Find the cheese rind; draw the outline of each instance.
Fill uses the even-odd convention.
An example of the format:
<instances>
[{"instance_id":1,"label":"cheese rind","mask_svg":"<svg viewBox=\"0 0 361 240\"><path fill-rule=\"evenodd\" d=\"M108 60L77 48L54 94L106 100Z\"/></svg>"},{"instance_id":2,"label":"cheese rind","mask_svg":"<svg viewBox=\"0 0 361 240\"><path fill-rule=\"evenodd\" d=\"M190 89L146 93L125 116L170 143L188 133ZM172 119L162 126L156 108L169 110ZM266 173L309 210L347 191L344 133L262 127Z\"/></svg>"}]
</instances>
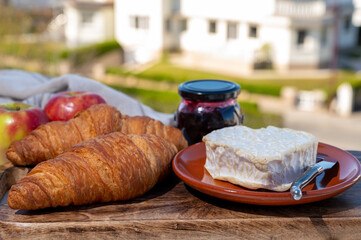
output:
<instances>
[{"instance_id":1,"label":"cheese rind","mask_svg":"<svg viewBox=\"0 0 361 240\"><path fill-rule=\"evenodd\" d=\"M215 179L227 181L251 189L257 189L262 188L277 191L285 191L289 189L292 183L304 172L306 168L315 164L317 152L318 140L314 135L301 131L284 128L279 128L271 126L259 129L253 129L243 126L236 126L216 130L202 138L206 145L206 153L207 155L205 167L212 177Z\"/></svg>"}]
</instances>

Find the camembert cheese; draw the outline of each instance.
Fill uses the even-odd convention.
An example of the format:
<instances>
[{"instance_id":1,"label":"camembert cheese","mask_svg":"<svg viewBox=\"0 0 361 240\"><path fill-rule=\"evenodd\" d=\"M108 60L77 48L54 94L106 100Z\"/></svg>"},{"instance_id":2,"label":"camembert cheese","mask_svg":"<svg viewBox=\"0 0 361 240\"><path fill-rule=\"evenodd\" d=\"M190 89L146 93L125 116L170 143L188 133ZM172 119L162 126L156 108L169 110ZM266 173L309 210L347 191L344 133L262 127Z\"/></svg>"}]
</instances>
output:
<instances>
[{"instance_id":1,"label":"camembert cheese","mask_svg":"<svg viewBox=\"0 0 361 240\"><path fill-rule=\"evenodd\" d=\"M259 129L254 129L244 126L236 126L216 130L203 137L206 147L206 160L205 167L210 174L215 179L222 180L251 189L257 189L262 188L277 191L286 191L297 178L302 175L306 168L315 164L318 144L317 138L313 135L309 133L285 128L279 128L271 126Z\"/></svg>"}]
</instances>

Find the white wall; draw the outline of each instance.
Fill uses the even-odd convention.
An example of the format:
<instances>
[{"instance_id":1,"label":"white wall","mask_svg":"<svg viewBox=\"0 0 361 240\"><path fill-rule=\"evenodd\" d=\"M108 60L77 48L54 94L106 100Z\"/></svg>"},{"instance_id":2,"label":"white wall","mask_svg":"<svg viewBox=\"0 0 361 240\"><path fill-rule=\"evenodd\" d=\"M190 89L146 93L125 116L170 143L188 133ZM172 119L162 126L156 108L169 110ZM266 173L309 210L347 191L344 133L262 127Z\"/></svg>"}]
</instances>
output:
<instances>
[{"instance_id":1,"label":"white wall","mask_svg":"<svg viewBox=\"0 0 361 240\"><path fill-rule=\"evenodd\" d=\"M68 5L64 10L64 12L67 18L67 23L65 27L65 34L68 47L76 47L82 45L103 42L110 39L114 39L114 14L113 7L105 7L88 11L94 12L92 22L86 23L82 23L82 9L78 9Z\"/></svg>"},{"instance_id":2,"label":"white wall","mask_svg":"<svg viewBox=\"0 0 361 240\"><path fill-rule=\"evenodd\" d=\"M275 54L274 57L275 64L279 66L287 66L290 58L290 36L291 34L289 29L290 23L287 18L272 16L274 9L274 1L263 1L259 0L253 1L244 1L230 0L222 1L212 0L208 1L204 0L195 1L189 0L183 0L181 7L182 15L189 19L188 26L188 30L181 35L181 44L182 50L190 52L197 52L203 54L208 54L213 57L218 56L216 57L237 61L246 65L245 67L252 65L255 51L259 50L264 44L270 44ZM227 23L231 21L238 23L238 35L237 39L227 40ZM248 37L248 29L250 24L254 24L258 26L258 38L252 38ZM208 24L211 19L217 20L217 33L208 33ZM205 4L206 8L201 6ZM197 10L202 9L202 11Z\"/></svg>"},{"instance_id":3,"label":"white wall","mask_svg":"<svg viewBox=\"0 0 361 240\"><path fill-rule=\"evenodd\" d=\"M261 18L265 16L273 14L275 7L275 0L254 0L250 1L228 0L196 0L198 1L190 0L181 0L181 11L182 15L203 18L211 17L219 19L236 20L240 20L244 21L256 19Z\"/></svg>"},{"instance_id":4,"label":"white wall","mask_svg":"<svg viewBox=\"0 0 361 240\"><path fill-rule=\"evenodd\" d=\"M271 45L274 66L278 69L287 69L291 66L317 67L320 63L329 62L332 56L333 39L332 22L328 16L313 16L309 19L304 17L300 19L275 15L276 7L276 0L254 0L250 1L234 0L179 0L179 12L175 14L171 12L173 0L135 0L131 1L121 0L115 0L116 20L116 37L125 50L125 57L131 61L145 62L150 60L162 50L174 46L179 46L180 50L190 56L196 54L204 57L204 61L215 59L222 59L234 62L243 68L248 68L253 64L255 53L266 44ZM184 32L170 33L165 32L165 20L172 16L176 21L182 18L187 19L187 28ZM131 15L144 16L149 16L149 29L131 29L129 20ZM357 31L352 27L348 32L340 31L340 46L350 46L355 43ZM227 22L238 22L238 37L234 39L227 39ZM300 47L296 45L297 29L303 29L308 33L304 45ZM249 38L248 33L249 24L254 24L258 26L258 38ZM320 42L322 29L325 25L328 29L327 34L327 42L322 47ZM209 20L217 20L217 33L209 33ZM348 3L353 0L344 0Z\"/></svg>"},{"instance_id":5,"label":"white wall","mask_svg":"<svg viewBox=\"0 0 361 240\"><path fill-rule=\"evenodd\" d=\"M273 59L275 67L281 70L288 68L290 60L291 50L292 45L291 44L292 32L292 28L290 27L290 23L289 19L280 17L274 17L264 22L260 30L260 39L265 43L271 44L273 53Z\"/></svg>"},{"instance_id":6,"label":"white wall","mask_svg":"<svg viewBox=\"0 0 361 240\"><path fill-rule=\"evenodd\" d=\"M221 1L217 0L199 0L195 1L189 0L183 0L181 3L181 15L189 19L188 26L188 30L182 34L181 43L182 49L188 51L196 51L233 59L247 60L252 59L254 49L258 48L263 44L260 38L248 38L248 23L252 23L257 24L261 23L264 18L272 13L274 9L274 1L252 0L254 1L225 0ZM237 39L227 40L227 22L236 22L238 25L238 35ZM208 29L209 20L217 20L217 33L209 33Z\"/></svg>"},{"instance_id":7,"label":"white wall","mask_svg":"<svg viewBox=\"0 0 361 240\"><path fill-rule=\"evenodd\" d=\"M110 7L104 8L102 10L103 19L102 17L102 22L104 34L104 40L114 39L115 37L115 25L114 10L114 6Z\"/></svg>"},{"instance_id":8,"label":"white wall","mask_svg":"<svg viewBox=\"0 0 361 240\"><path fill-rule=\"evenodd\" d=\"M69 47L73 47L77 45L78 41L78 33L80 18L79 20L80 17L77 12L76 9L69 7L65 7L64 12L65 15L67 19L67 22L65 28L65 35L67 44Z\"/></svg>"},{"instance_id":9,"label":"white wall","mask_svg":"<svg viewBox=\"0 0 361 240\"><path fill-rule=\"evenodd\" d=\"M291 49L290 61L290 65L295 66L300 66L304 67L311 66L318 66L319 60L319 54L318 50L319 46L318 41L318 35L317 30L308 28L307 31L307 35L305 39L305 43L301 46L297 46L296 44L297 32L295 31L292 32L291 42L292 46Z\"/></svg>"},{"instance_id":10,"label":"white wall","mask_svg":"<svg viewBox=\"0 0 361 240\"><path fill-rule=\"evenodd\" d=\"M138 0L126 1L128 0L116 0L115 5L116 21L115 19L116 39L122 45L125 51L125 62L145 62L152 59L163 47L163 12L162 4L163 0L154 0L150 1ZM144 16L149 17L149 29L135 29L130 26L130 16L136 16Z\"/></svg>"}]
</instances>

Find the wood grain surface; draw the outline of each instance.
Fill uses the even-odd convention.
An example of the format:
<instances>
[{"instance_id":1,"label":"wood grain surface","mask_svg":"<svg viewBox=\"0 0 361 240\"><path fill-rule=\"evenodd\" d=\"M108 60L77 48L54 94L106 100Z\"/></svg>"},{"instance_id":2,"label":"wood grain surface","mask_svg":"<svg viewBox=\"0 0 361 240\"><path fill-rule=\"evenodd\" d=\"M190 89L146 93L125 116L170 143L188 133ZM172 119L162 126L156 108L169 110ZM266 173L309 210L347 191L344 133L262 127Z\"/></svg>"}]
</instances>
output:
<instances>
[{"instance_id":1,"label":"wood grain surface","mask_svg":"<svg viewBox=\"0 0 361 240\"><path fill-rule=\"evenodd\" d=\"M48 209L35 211L13 210L8 207L5 200L0 206L0 239L302 239L361 239L361 182L356 183L355 185L338 196L325 200L308 204L291 206L259 206L230 202L210 197L188 187L172 173L168 178L143 196L126 202L114 202L106 204L94 204L85 206ZM2 192L26 173L30 169L22 168L9 168L1 174L0 187ZM361 152L350 152L361 160Z\"/></svg>"}]
</instances>

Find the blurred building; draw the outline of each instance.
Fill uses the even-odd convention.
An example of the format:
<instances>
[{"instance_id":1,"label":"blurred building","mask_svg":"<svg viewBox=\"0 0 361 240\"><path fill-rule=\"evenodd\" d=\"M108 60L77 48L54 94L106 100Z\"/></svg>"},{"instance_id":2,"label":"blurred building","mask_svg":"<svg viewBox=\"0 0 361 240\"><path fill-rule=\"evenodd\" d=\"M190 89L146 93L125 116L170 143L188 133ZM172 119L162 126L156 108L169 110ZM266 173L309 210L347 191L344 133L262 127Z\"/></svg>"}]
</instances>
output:
<instances>
[{"instance_id":1,"label":"blurred building","mask_svg":"<svg viewBox=\"0 0 361 240\"><path fill-rule=\"evenodd\" d=\"M144 63L159 58L164 50L169 50L181 53L182 57L196 67L239 73L249 73L256 69L267 69L272 68L280 71L295 69L311 69L335 67L339 50L352 48L361 42L358 28L353 23L353 19L357 19L354 0L254 0L250 1L232 0L135 0L131 1L121 0L115 0L115 18L116 38L125 50L125 63Z\"/></svg>"},{"instance_id":2,"label":"blurred building","mask_svg":"<svg viewBox=\"0 0 361 240\"><path fill-rule=\"evenodd\" d=\"M14 7L28 10L41 9L51 9L62 8L64 0L30 0L32 1L24 0L3 0L1 1L8 2Z\"/></svg>"},{"instance_id":3,"label":"blurred building","mask_svg":"<svg viewBox=\"0 0 361 240\"><path fill-rule=\"evenodd\" d=\"M69 47L77 47L83 45L103 42L114 38L114 10L113 6L114 4L113 0L70 0L72 1L65 1L64 12L66 18L65 31L65 36L66 42Z\"/></svg>"}]
</instances>

